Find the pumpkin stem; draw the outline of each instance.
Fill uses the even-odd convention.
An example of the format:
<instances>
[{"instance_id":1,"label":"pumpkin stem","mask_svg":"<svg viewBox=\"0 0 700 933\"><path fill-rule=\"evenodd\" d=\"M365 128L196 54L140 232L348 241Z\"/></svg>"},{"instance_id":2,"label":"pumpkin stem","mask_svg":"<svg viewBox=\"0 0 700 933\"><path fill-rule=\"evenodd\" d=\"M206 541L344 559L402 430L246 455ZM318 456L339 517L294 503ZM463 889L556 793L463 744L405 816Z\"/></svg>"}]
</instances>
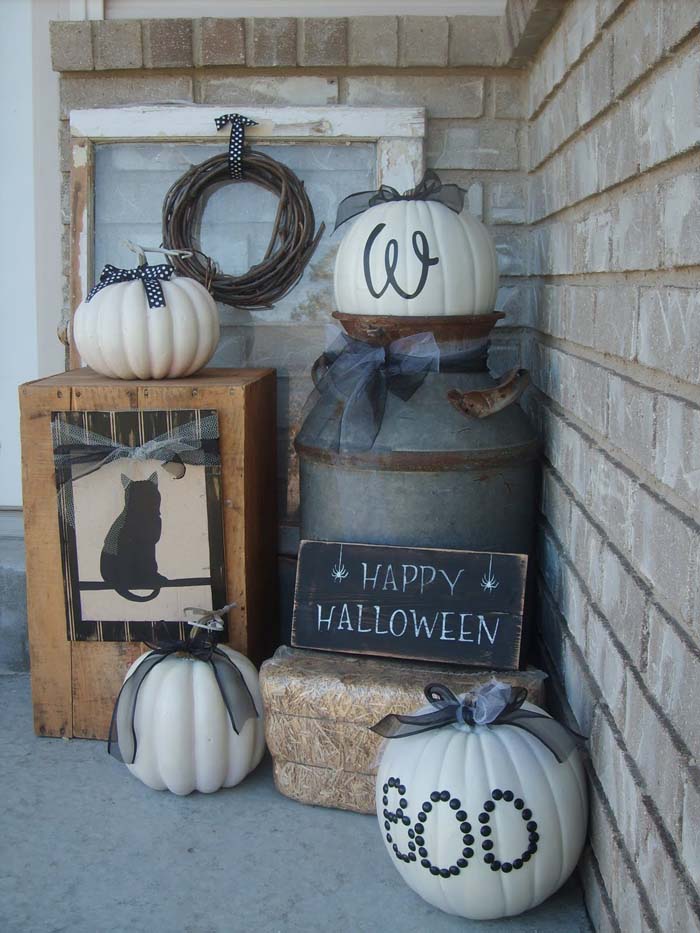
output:
<instances>
[{"instance_id":1,"label":"pumpkin stem","mask_svg":"<svg viewBox=\"0 0 700 933\"><path fill-rule=\"evenodd\" d=\"M123 243L128 249L137 254L138 258L138 266L148 265L146 255L147 252L157 253L168 256L177 256L183 258L189 258L193 255L191 251L183 250L173 250L160 247L144 247L126 239Z\"/></svg>"}]
</instances>

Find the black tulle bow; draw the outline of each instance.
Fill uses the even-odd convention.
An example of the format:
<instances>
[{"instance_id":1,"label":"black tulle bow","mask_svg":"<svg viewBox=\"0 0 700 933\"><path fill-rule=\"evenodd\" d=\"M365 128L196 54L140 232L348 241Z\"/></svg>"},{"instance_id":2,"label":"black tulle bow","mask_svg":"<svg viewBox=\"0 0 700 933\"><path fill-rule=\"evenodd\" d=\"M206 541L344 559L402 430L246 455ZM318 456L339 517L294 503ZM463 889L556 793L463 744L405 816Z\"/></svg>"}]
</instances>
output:
<instances>
[{"instance_id":1,"label":"black tulle bow","mask_svg":"<svg viewBox=\"0 0 700 933\"><path fill-rule=\"evenodd\" d=\"M87 304L100 290L111 285L130 281L141 280L146 293L149 308L164 307L166 303L160 280L170 280L175 272L174 268L168 264L148 265L143 265L130 269L124 269L116 267L110 264L106 264L98 281L89 292L86 299Z\"/></svg>"},{"instance_id":2,"label":"black tulle bow","mask_svg":"<svg viewBox=\"0 0 700 933\"><path fill-rule=\"evenodd\" d=\"M177 653L184 653L211 666L234 732L238 735L248 719L260 717L253 698L241 672L231 657L217 646L210 632L204 633L200 630L195 634L183 640L160 641L156 644L147 644L151 650L129 675L124 682L115 703L109 731L108 751L113 757L132 765L137 755L137 738L135 726L135 712L140 689L148 674L168 657Z\"/></svg>"},{"instance_id":3,"label":"black tulle bow","mask_svg":"<svg viewBox=\"0 0 700 933\"><path fill-rule=\"evenodd\" d=\"M298 436L299 444L313 444L321 441L331 449L349 451L361 451L371 449L381 427L388 392L407 402L423 382L427 374L439 370L440 352L432 333L422 333L394 341L387 347L375 347L341 333L336 343L317 360L313 368L315 388L305 406L303 424Z\"/></svg>"},{"instance_id":4,"label":"black tulle bow","mask_svg":"<svg viewBox=\"0 0 700 933\"><path fill-rule=\"evenodd\" d=\"M492 682L465 696L463 700L459 700L448 687L435 683L427 685L424 692L428 701L435 709L425 713L414 715L389 714L371 728L376 733L388 739L400 738L443 727L452 724L493 726L508 725L523 729L541 741L562 764L586 738L543 713L521 709L527 697L527 690ZM490 695L498 692L498 697Z\"/></svg>"},{"instance_id":5,"label":"black tulle bow","mask_svg":"<svg viewBox=\"0 0 700 933\"><path fill-rule=\"evenodd\" d=\"M388 185L381 185L379 189L353 193L341 201L338 207L334 231L346 221L370 208L383 203L398 201L437 201L457 213L463 211L465 191L455 184L442 184L437 174L432 170L428 170L421 181L416 187L401 194L398 190Z\"/></svg>"}]
</instances>

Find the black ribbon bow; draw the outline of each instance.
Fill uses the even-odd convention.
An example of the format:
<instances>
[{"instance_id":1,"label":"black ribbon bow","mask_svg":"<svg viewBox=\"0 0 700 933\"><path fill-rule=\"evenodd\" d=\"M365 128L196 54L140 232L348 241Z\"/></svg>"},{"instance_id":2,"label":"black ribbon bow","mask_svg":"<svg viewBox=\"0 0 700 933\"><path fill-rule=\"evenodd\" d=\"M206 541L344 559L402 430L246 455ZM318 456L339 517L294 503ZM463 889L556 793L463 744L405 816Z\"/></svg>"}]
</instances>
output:
<instances>
[{"instance_id":1,"label":"black ribbon bow","mask_svg":"<svg viewBox=\"0 0 700 933\"><path fill-rule=\"evenodd\" d=\"M142 265L132 269L122 269L106 263L98 281L87 295L86 302L90 301L99 291L108 286L119 283L136 280L141 280L145 289L149 308L164 307L166 303L160 280L170 280L175 272L174 268L167 264L151 265Z\"/></svg>"},{"instance_id":2,"label":"black ribbon bow","mask_svg":"<svg viewBox=\"0 0 700 933\"><path fill-rule=\"evenodd\" d=\"M244 145L244 135L245 127L256 126L257 122L237 113L229 113L215 118L215 124L218 131L230 123L231 127L228 154L229 173L232 178L237 179L242 178L242 156Z\"/></svg>"},{"instance_id":3,"label":"black ribbon bow","mask_svg":"<svg viewBox=\"0 0 700 933\"><path fill-rule=\"evenodd\" d=\"M379 189L353 193L342 200L338 206L334 230L353 217L374 206L395 201L437 201L457 213L461 212L464 206L464 190L455 184L442 184L435 171L429 169L416 187L401 194L397 189L387 185L381 185Z\"/></svg>"},{"instance_id":4,"label":"black ribbon bow","mask_svg":"<svg viewBox=\"0 0 700 933\"><path fill-rule=\"evenodd\" d=\"M163 641L156 644L147 644L151 651L124 681L116 701L111 720L108 743L108 753L127 764L134 764L137 751L137 740L135 728L135 714L138 695L144 681L154 668L172 654L182 652L211 666L234 731L238 735L248 719L260 717L253 698L241 672L232 659L215 644L211 633L200 630L183 640Z\"/></svg>"},{"instance_id":5,"label":"black ribbon bow","mask_svg":"<svg viewBox=\"0 0 700 933\"><path fill-rule=\"evenodd\" d=\"M487 684L460 701L448 687L433 682L424 689L425 697L436 710L411 716L407 715L389 714L371 728L376 733L388 739L405 737L456 723L472 726L477 725L511 725L526 731L541 741L555 756L559 763L563 763L586 738L543 713L521 709L528 694L525 688L508 688L502 684L495 685L504 695L504 702L489 703L488 692L495 684Z\"/></svg>"},{"instance_id":6,"label":"black ribbon bow","mask_svg":"<svg viewBox=\"0 0 700 933\"><path fill-rule=\"evenodd\" d=\"M74 481L95 472L105 465L117 459L145 461L154 460L159 461L170 475L179 480L186 472L186 465L198 465L211 466L220 464L218 439L219 435L217 414L206 415L172 428L167 432L137 446L131 446L117 442L108 436L89 430L79 421L71 421L55 418L53 422L54 440L54 459L57 467L56 480L58 488L69 480Z\"/></svg>"},{"instance_id":7,"label":"black ribbon bow","mask_svg":"<svg viewBox=\"0 0 700 933\"><path fill-rule=\"evenodd\" d=\"M428 372L438 372L440 353L432 333L422 333L395 341L387 347L375 347L341 333L339 340L314 363L313 370L315 388L305 406L303 424L298 436L298 444L305 445L321 442L332 450L361 451L371 449L381 428L388 392L407 402L423 382Z\"/></svg>"}]
</instances>

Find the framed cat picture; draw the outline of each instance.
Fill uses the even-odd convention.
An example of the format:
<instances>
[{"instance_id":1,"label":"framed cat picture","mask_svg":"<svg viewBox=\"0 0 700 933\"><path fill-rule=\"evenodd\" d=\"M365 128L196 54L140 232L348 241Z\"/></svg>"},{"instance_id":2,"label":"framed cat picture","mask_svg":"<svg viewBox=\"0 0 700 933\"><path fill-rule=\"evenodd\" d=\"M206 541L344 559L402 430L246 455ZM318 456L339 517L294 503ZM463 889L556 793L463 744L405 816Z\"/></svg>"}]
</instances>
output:
<instances>
[{"instance_id":1,"label":"framed cat picture","mask_svg":"<svg viewBox=\"0 0 700 933\"><path fill-rule=\"evenodd\" d=\"M68 637L71 641L151 641L183 638L188 632L186 608L210 610L226 604L218 419L216 410L189 410L65 411L52 413L52 428Z\"/></svg>"}]
</instances>

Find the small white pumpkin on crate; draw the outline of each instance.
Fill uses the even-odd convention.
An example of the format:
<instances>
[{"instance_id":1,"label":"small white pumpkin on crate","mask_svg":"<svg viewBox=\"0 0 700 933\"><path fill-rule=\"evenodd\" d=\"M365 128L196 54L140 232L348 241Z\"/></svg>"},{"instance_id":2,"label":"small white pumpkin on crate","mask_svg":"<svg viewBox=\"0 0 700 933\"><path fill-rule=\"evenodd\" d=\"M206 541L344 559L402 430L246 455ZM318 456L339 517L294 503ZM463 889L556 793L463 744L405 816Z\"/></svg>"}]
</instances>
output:
<instances>
[{"instance_id":1,"label":"small white pumpkin on crate","mask_svg":"<svg viewBox=\"0 0 700 933\"><path fill-rule=\"evenodd\" d=\"M377 773L376 794L377 814L386 848L404 881L428 903L448 913L475 920L495 919L519 914L543 902L563 885L578 862L585 841L588 811L586 778L577 742L580 738L534 705L524 702L526 691L493 682L460 699L443 685L431 684L424 691L432 707L412 716L387 716L373 729L385 738Z\"/></svg>"},{"instance_id":2,"label":"small white pumpkin on crate","mask_svg":"<svg viewBox=\"0 0 700 933\"><path fill-rule=\"evenodd\" d=\"M208 363L217 348L220 330L217 306L208 290L194 278L176 275L173 267L167 264L147 265L145 252L157 252L169 255L176 251L149 249L126 243L139 257L139 265L131 270L106 265L99 280L76 311L72 323L73 341L84 363L102 375L122 379L168 379L193 375Z\"/></svg>"},{"instance_id":3,"label":"small white pumpkin on crate","mask_svg":"<svg viewBox=\"0 0 700 933\"><path fill-rule=\"evenodd\" d=\"M109 753L125 762L130 772L151 788L185 796L194 791L209 793L239 784L260 762L265 750L262 700L256 668L244 655L214 641L211 634L222 628L220 616L228 607L218 611L184 610L199 612L201 621L188 623L208 634L195 633L184 641L158 645L135 661L128 671L115 705L110 731Z\"/></svg>"}]
</instances>

